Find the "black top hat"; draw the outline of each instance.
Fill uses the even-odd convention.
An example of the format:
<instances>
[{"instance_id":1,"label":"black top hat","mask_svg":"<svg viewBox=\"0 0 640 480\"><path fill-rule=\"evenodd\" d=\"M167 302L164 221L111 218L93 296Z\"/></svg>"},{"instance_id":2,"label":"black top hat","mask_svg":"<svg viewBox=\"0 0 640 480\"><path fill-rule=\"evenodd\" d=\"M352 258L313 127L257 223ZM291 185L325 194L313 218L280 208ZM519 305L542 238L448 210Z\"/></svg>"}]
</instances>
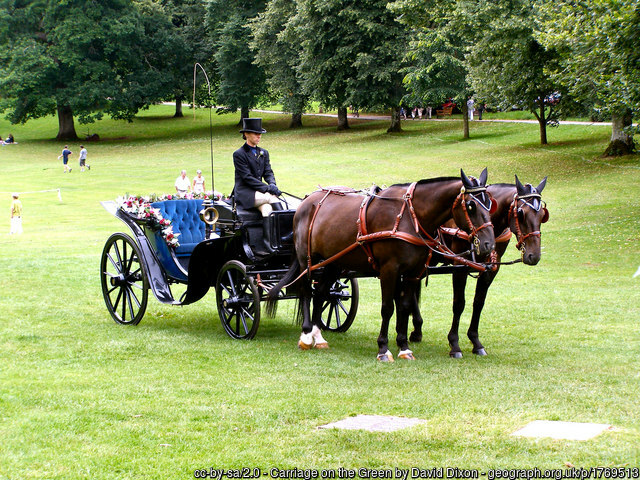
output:
<instances>
[{"instance_id":1,"label":"black top hat","mask_svg":"<svg viewBox=\"0 0 640 480\"><path fill-rule=\"evenodd\" d=\"M240 133L249 132L261 134L268 132L262 128L262 118L243 118L243 127L240 131Z\"/></svg>"}]
</instances>

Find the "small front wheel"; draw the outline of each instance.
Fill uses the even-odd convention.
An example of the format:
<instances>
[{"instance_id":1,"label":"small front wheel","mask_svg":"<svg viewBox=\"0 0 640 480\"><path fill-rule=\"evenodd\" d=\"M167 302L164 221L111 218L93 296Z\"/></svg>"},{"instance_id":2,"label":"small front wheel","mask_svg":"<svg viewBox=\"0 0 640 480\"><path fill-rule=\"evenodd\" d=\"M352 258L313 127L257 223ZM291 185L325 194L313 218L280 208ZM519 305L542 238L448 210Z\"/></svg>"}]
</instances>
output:
<instances>
[{"instance_id":1,"label":"small front wheel","mask_svg":"<svg viewBox=\"0 0 640 480\"><path fill-rule=\"evenodd\" d=\"M260 294L253 278L246 273L246 268L240 261L232 260L223 265L218 275L216 289L217 308L222 325L228 335L235 339L250 339L254 337L258 329L260 318Z\"/></svg>"},{"instance_id":2,"label":"small front wheel","mask_svg":"<svg viewBox=\"0 0 640 480\"><path fill-rule=\"evenodd\" d=\"M148 297L148 281L143 268L140 250L136 242L129 236L123 233L115 233L108 238L102 253L100 271L103 296L108 310L112 317L117 323L125 325L137 325L145 314Z\"/></svg>"}]
</instances>

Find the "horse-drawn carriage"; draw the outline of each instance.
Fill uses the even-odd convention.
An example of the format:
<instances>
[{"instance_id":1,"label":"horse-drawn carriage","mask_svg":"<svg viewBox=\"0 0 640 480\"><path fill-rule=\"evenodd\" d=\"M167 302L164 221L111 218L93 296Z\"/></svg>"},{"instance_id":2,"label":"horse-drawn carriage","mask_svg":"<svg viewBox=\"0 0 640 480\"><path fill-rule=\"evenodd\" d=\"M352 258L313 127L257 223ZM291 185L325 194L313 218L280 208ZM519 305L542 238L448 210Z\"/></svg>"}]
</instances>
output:
<instances>
[{"instance_id":1,"label":"horse-drawn carriage","mask_svg":"<svg viewBox=\"0 0 640 480\"><path fill-rule=\"evenodd\" d=\"M353 322L359 305L357 277L380 277L382 300L378 360L393 361L387 347L389 321L396 307L397 342L401 358L414 358L408 347L407 325L409 316L413 316L415 328L410 341L421 341L421 322L417 305L420 280L432 273L454 273L454 320L449 336L452 357L461 357L458 341L458 320L464 306L464 283L459 280L472 271L480 272L472 323L468 334L477 355L486 354L476 332L484 300L513 232L524 263L535 265L540 257L540 225L549 218L540 194L547 178L537 186L504 184L486 187L486 168L478 179L466 176L429 179L368 192L339 188L321 189L311 194L296 208L275 209L271 214L271 254L258 253L264 241L262 217L258 211L243 211L232 201L164 200L139 204L139 199L129 199L119 206L116 202L103 202L104 207L130 227L134 237L116 232L106 241L101 260L102 289L107 309L118 324L138 324L145 312L149 290L164 304L185 305L201 300L211 287L215 287L218 312L225 331L233 338L248 339L255 337L261 314L261 301L267 300L267 311L272 313L279 300L297 298L304 330L299 343L300 348L327 348L319 329L345 332ZM171 291L172 283L187 284L186 292L176 301ZM174 234L180 233L180 245L176 245Z\"/></svg>"},{"instance_id":2,"label":"horse-drawn carriage","mask_svg":"<svg viewBox=\"0 0 640 480\"><path fill-rule=\"evenodd\" d=\"M255 336L260 322L261 302L271 287L280 280L289 267L293 248L292 225L295 209L285 201L282 208L271 213L271 247L274 253L265 254L260 251L263 241L262 218L258 210L242 210L233 200L180 199L171 196L159 199L130 197L116 201L102 202L103 207L127 225L133 235L114 233L107 239L102 253L100 270L103 295L108 311L118 324L138 325L145 313L149 289L161 303L172 305L187 305L202 299L211 287L215 288L217 308L221 322L227 334L236 339L249 339ZM358 305L358 286L356 278L342 277L333 284L321 307L324 330L346 331L355 317ZM173 295L171 286L186 283L186 290L178 299ZM284 299L297 298L295 290L289 289L278 297Z\"/></svg>"}]
</instances>

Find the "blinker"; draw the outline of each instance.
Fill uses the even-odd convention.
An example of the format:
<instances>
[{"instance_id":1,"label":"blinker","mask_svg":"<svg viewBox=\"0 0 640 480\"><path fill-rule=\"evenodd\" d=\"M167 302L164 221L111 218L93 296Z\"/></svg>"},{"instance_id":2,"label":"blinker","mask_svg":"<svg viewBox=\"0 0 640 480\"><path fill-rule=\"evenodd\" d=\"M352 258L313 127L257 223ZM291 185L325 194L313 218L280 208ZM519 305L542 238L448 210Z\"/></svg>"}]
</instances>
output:
<instances>
[{"instance_id":1,"label":"blinker","mask_svg":"<svg viewBox=\"0 0 640 480\"><path fill-rule=\"evenodd\" d=\"M546 223L549 219L549 213L546 207L543 207L543 210L544 214L541 220L541 223Z\"/></svg>"},{"instance_id":2,"label":"blinker","mask_svg":"<svg viewBox=\"0 0 640 480\"><path fill-rule=\"evenodd\" d=\"M491 205L489 211L490 215L493 215L497 210L498 206L497 201L493 198L491 198Z\"/></svg>"}]
</instances>

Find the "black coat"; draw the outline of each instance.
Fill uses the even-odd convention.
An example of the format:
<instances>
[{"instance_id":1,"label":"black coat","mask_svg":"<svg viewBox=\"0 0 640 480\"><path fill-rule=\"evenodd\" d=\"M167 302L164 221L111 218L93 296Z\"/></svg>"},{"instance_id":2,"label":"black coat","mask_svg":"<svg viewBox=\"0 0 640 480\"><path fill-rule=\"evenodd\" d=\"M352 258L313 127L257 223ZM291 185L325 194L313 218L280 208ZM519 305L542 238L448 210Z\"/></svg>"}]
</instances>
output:
<instances>
[{"instance_id":1,"label":"black coat","mask_svg":"<svg viewBox=\"0 0 640 480\"><path fill-rule=\"evenodd\" d=\"M270 165L269 154L267 150L257 147L258 155L254 155L251 151L249 146L245 143L243 146L234 152L233 157L235 172L235 181L234 192L236 203L245 209L253 208L255 204L255 191L263 193L267 192L269 184L276 184L275 177ZM266 183L262 182L263 178Z\"/></svg>"}]
</instances>

